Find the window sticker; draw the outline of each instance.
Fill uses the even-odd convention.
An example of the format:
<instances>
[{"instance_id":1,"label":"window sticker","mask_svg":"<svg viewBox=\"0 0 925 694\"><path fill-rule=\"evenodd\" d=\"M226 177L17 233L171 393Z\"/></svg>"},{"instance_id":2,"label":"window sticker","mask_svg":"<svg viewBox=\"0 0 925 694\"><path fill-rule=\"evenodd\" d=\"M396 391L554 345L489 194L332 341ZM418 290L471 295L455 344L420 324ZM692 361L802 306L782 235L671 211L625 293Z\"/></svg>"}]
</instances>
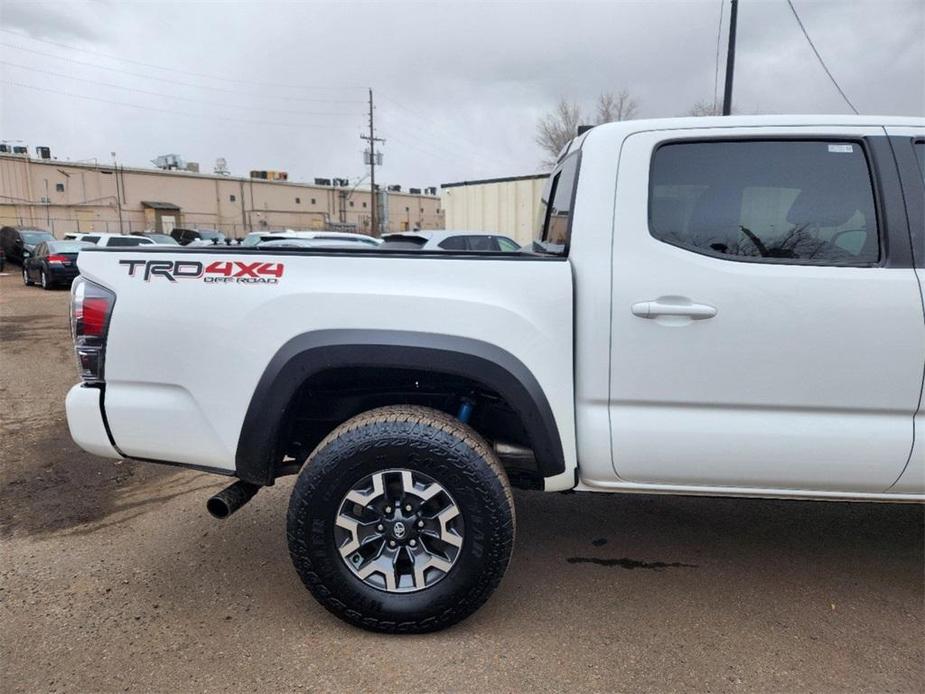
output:
<instances>
[{"instance_id":1,"label":"window sticker","mask_svg":"<svg viewBox=\"0 0 925 694\"><path fill-rule=\"evenodd\" d=\"M828 151L831 153L853 153L853 144L828 144Z\"/></svg>"}]
</instances>

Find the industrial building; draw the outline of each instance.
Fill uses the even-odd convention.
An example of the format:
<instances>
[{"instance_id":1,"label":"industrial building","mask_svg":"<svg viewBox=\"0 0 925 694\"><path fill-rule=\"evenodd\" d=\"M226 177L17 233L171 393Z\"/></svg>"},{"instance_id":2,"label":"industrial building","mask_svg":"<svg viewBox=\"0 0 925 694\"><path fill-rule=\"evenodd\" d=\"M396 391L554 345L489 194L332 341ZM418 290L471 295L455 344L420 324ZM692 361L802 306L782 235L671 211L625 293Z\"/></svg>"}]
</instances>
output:
<instances>
[{"instance_id":1,"label":"industrial building","mask_svg":"<svg viewBox=\"0 0 925 694\"><path fill-rule=\"evenodd\" d=\"M548 177L545 173L513 177L454 182L442 184L441 203L445 218L446 229L475 229L500 233L510 237L524 245L531 240L537 224L538 204Z\"/></svg>"},{"instance_id":2,"label":"industrial building","mask_svg":"<svg viewBox=\"0 0 925 694\"><path fill-rule=\"evenodd\" d=\"M222 231L233 239L255 230L288 228L311 229L338 228L371 234L370 187L351 186L345 179L316 179L316 185L280 180L244 178L182 170L144 169L94 163L64 162L48 158L34 158L25 153L0 153L0 225L25 225L46 228L59 236L74 231L125 232L152 230L167 232L174 227L210 228ZM380 228L383 233L417 228L444 229L444 216L436 188L402 190L397 186L384 186L376 193Z\"/></svg>"}]
</instances>

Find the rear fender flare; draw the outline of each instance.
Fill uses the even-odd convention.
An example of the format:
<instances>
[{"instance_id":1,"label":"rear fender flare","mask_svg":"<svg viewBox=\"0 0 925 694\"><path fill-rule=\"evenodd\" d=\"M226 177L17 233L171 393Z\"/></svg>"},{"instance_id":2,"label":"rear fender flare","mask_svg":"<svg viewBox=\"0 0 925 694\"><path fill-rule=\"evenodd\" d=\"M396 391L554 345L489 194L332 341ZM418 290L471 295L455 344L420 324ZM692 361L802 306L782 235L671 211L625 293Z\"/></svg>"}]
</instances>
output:
<instances>
[{"instance_id":1,"label":"rear fender flare","mask_svg":"<svg viewBox=\"0 0 925 694\"><path fill-rule=\"evenodd\" d=\"M251 398L242 426L235 457L236 474L242 480L263 485L272 484L278 455L276 449L280 426L291 402L300 387L314 375L333 368L370 367L420 369L469 378L497 392L517 413L531 442L539 471L546 478L565 471L564 455L557 425L544 391L529 369L511 353L490 343L468 338L440 334L399 331L345 330L314 331L293 337L278 350L264 371Z\"/></svg>"}]
</instances>

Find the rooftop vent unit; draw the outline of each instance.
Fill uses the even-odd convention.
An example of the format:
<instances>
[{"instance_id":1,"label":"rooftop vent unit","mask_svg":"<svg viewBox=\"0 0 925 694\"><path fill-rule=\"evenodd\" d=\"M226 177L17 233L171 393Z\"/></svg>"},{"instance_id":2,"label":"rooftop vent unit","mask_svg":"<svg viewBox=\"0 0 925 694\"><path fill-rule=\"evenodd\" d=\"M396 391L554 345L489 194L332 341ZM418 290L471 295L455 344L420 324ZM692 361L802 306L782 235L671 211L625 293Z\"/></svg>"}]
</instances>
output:
<instances>
[{"instance_id":1,"label":"rooftop vent unit","mask_svg":"<svg viewBox=\"0 0 925 694\"><path fill-rule=\"evenodd\" d=\"M401 186L399 185L389 185L386 189L390 192L401 192Z\"/></svg>"},{"instance_id":2,"label":"rooftop vent unit","mask_svg":"<svg viewBox=\"0 0 925 694\"><path fill-rule=\"evenodd\" d=\"M44 146L36 146L36 153L39 158L46 160L51 159L51 152L50 147Z\"/></svg>"},{"instance_id":3,"label":"rooftop vent unit","mask_svg":"<svg viewBox=\"0 0 925 694\"><path fill-rule=\"evenodd\" d=\"M334 178L333 181L334 186L341 187L349 187L349 179L345 178Z\"/></svg>"},{"instance_id":4,"label":"rooftop vent unit","mask_svg":"<svg viewBox=\"0 0 925 694\"><path fill-rule=\"evenodd\" d=\"M10 145L4 144L0 144L0 153L11 153L12 149Z\"/></svg>"},{"instance_id":5,"label":"rooftop vent unit","mask_svg":"<svg viewBox=\"0 0 925 694\"><path fill-rule=\"evenodd\" d=\"M434 186L430 187L426 187L425 191L427 195L436 196L437 194L437 188Z\"/></svg>"},{"instance_id":6,"label":"rooftop vent unit","mask_svg":"<svg viewBox=\"0 0 925 694\"><path fill-rule=\"evenodd\" d=\"M22 155L28 155L28 148L25 146L13 146L12 150L13 154Z\"/></svg>"},{"instance_id":7,"label":"rooftop vent unit","mask_svg":"<svg viewBox=\"0 0 925 694\"><path fill-rule=\"evenodd\" d=\"M156 167L163 170L176 170L185 168L185 164L179 154L166 154L155 157L157 158L151 160Z\"/></svg>"},{"instance_id":8,"label":"rooftop vent unit","mask_svg":"<svg viewBox=\"0 0 925 694\"><path fill-rule=\"evenodd\" d=\"M314 180L314 184L320 186L331 186L332 184L331 179L323 178L319 178L315 177Z\"/></svg>"},{"instance_id":9,"label":"rooftop vent unit","mask_svg":"<svg viewBox=\"0 0 925 694\"><path fill-rule=\"evenodd\" d=\"M185 170L190 172L199 173L200 171L200 166L198 162L187 162L185 166Z\"/></svg>"},{"instance_id":10,"label":"rooftop vent unit","mask_svg":"<svg viewBox=\"0 0 925 694\"><path fill-rule=\"evenodd\" d=\"M409 193L413 195L421 195L423 191L419 188L409 188Z\"/></svg>"}]
</instances>

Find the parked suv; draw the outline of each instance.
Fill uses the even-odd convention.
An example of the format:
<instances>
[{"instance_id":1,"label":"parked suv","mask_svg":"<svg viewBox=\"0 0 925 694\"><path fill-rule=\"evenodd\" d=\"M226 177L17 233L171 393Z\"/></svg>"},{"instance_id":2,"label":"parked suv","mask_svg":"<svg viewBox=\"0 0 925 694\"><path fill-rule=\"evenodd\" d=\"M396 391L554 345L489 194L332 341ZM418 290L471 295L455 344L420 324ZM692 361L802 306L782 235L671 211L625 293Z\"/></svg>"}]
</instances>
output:
<instances>
[{"instance_id":1,"label":"parked suv","mask_svg":"<svg viewBox=\"0 0 925 694\"><path fill-rule=\"evenodd\" d=\"M522 246L509 237L490 232L457 230L419 230L391 233L383 236L383 249L395 249L422 250L429 251L439 250L452 251L517 252Z\"/></svg>"},{"instance_id":2,"label":"parked suv","mask_svg":"<svg viewBox=\"0 0 925 694\"><path fill-rule=\"evenodd\" d=\"M103 247L134 247L144 245L154 245L155 242L151 239L141 236L106 233L69 233L64 236L64 240L77 240Z\"/></svg>"},{"instance_id":3,"label":"parked suv","mask_svg":"<svg viewBox=\"0 0 925 694\"><path fill-rule=\"evenodd\" d=\"M150 231L143 232L132 232L133 236L149 239L154 243L158 245L163 245L174 246L179 245L177 241L173 237L168 234L159 233Z\"/></svg>"},{"instance_id":4,"label":"parked suv","mask_svg":"<svg viewBox=\"0 0 925 694\"><path fill-rule=\"evenodd\" d=\"M221 232L216 230L200 229L174 228L170 234L179 244L184 246L192 244L198 245L217 244L225 245L226 241L225 235Z\"/></svg>"},{"instance_id":5,"label":"parked suv","mask_svg":"<svg viewBox=\"0 0 925 694\"><path fill-rule=\"evenodd\" d=\"M43 241L54 241L56 237L48 231L36 228L7 226L0 229L0 245L7 260L22 265L25 258L29 257L37 245Z\"/></svg>"}]
</instances>

